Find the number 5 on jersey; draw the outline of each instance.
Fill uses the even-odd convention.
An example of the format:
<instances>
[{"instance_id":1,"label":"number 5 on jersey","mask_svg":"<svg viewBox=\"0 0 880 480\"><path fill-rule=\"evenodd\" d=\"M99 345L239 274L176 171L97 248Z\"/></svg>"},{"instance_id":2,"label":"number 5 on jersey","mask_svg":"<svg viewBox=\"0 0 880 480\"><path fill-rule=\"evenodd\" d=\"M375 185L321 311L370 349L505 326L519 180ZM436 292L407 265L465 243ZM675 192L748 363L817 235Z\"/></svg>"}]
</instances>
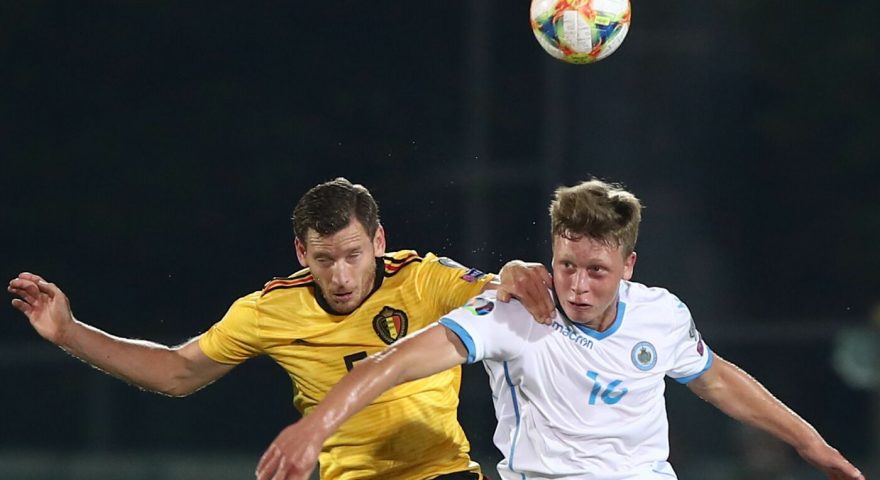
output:
<instances>
[{"instance_id":1,"label":"number 5 on jersey","mask_svg":"<svg viewBox=\"0 0 880 480\"><path fill-rule=\"evenodd\" d=\"M356 353L345 356L343 359L345 363L347 371L351 371L354 367L355 362L362 360L368 357L367 353L365 351L361 351Z\"/></svg>"},{"instance_id":2,"label":"number 5 on jersey","mask_svg":"<svg viewBox=\"0 0 880 480\"><path fill-rule=\"evenodd\" d=\"M615 380L611 382L605 387L600 383L597 372L588 371L586 375L591 380L594 382L591 392L589 402L590 405L596 405L597 398L601 398L603 402L609 405L616 404L628 391L627 387L617 390L623 380Z\"/></svg>"}]
</instances>

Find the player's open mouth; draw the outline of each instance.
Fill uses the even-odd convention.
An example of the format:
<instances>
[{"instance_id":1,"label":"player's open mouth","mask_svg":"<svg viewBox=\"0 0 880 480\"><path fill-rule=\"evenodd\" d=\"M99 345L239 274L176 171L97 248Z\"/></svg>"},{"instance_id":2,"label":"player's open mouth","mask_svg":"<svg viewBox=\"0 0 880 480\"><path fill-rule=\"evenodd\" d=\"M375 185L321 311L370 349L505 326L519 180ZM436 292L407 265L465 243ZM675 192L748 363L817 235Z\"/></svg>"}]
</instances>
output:
<instances>
[{"instance_id":1,"label":"player's open mouth","mask_svg":"<svg viewBox=\"0 0 880 480\"><path fill-rule=\"evenodd\" d=\"M573 309L578 310L587 310L592 308L592 305L587 303L580 303L576 302L568 301L569 304Z\"/></svg>"}]
</instances>

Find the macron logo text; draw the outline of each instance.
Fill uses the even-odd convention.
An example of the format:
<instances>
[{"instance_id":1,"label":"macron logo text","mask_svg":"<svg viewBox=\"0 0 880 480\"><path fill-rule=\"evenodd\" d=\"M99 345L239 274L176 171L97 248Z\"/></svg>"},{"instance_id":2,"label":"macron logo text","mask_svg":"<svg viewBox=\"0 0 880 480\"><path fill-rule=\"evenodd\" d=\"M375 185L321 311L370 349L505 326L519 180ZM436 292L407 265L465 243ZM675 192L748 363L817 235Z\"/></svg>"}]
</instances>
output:
<instances>
[{"instance_id":1,"label":"macron logo text","mask_svg":"<svg viewBox=\"0 0 880 480\"><path fill-rule=\"evenodd\" d=\"M557 321L552 322L552 328L557 332L558 332L581 347L585 347L589 349L593 349L593 341L589 338L579 333L576 329L563 325Z\"/></svg>"}]
</instances>

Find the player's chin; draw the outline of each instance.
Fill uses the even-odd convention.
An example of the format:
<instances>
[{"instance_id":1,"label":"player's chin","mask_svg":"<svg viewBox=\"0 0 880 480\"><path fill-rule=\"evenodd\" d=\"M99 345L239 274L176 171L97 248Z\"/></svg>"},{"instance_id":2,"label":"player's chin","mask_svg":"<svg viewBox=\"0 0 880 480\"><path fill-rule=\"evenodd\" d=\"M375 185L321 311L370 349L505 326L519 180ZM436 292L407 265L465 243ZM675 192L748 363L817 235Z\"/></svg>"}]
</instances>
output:
<instances>
[{"instance_id":1,"label":"player's chin","mask_svg":"<svg viewBox=\"0 0 880 480\"><path fill-rule=\"evenodd\" d=\"M353 297L345 301L337 301L331 302L334 310L339 313L344 314L350 314L360 306L362 299L356 299Z\"/></svg>"},{"instance_id":2,"label":"player's chin","mask_svg":"<svg viewBox=\"0 0 880 480\"><path fill-rule=\"evenodd\" d=\"M587 304L576 304L571 302L567 302L563 305L563 309L570 320L577 323L588 324L592 323L597 319L596 310L594 306Z\"/></svg>"}]
</instances>

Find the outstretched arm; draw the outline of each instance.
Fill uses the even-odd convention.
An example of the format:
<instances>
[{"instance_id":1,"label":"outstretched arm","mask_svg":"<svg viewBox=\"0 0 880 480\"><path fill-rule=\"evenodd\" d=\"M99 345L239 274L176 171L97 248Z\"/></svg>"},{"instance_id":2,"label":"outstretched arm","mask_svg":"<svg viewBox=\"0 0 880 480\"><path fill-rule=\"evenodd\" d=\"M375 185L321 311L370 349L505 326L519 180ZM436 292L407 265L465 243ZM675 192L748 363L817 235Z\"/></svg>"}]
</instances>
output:
<instances>
[{"instance_id":1,"label":"outstretched arm","mask_svg":"<svg viewBox=\"0 0 880 480\"><path fill-rule=\"evenodd\" d=\"M185 396L212 382L231 370L233 366L215 362L204 354L198 345L197 338L177 347L170 347L152 342L117 337L79 321L73 316L67 296L54 284L46 281L41 277L30 273L22 273L10 282L7 290L18 297L11 304L26 315L34 329L44 338L57 345L74 356L112 375L145 389L173 396Z\"/></svg>"},{"instance_id":2,"label":"outstretched arm","mask_svg":"<svg viewBox=\"0 0 880 480\"><path fill-rule=\"evenodd\" d=\"M701 398L709 402L731 417L749 425L766 431L795 448L800 455L809 463L824 472L829 479L838 480L864 480L863 474L835 449L826 443L819 433L807 422L776 398L752 377L739 368L716 355L713 365L705 374L689 383L688 387Z\"/></svg>"},{"instance_id":3,"label":"outstretched arm","mask_svg":"<svg viewBox=\"0 0 880 480\"><path fill-rule=\"evenodd\" d=\"M323 443L349 418L371 403L384 392L397 385L438 373L465 362L468 354L466 348L453 332L439 324L434 324L394 344L384 351L357 363L356 367L329 391L326 397L304 418L282 430L265 452L257 466L256 475L259 480L306 480L313 470Z\"/></svg>"}]
</instances>

